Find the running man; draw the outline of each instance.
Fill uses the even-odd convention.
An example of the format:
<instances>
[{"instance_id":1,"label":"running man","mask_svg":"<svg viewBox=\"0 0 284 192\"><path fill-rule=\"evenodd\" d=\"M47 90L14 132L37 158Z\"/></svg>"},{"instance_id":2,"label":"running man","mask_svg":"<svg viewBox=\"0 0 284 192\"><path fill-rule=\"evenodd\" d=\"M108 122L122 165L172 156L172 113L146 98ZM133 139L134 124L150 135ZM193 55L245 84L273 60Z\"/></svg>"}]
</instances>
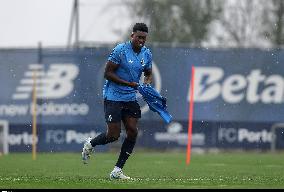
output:
<instances>
[{"instance_id":1,"label":"running man","mask_svg":"<svg viewBox=\"0 0 284 192\"><path fill-rule=\"evenodd\" d=\"M94 138L88 138L84 144L82 155L82 159L84 163L88 163L90 156L94 151L95 145L104 145L116 141L120 137L121 129L121 122L124 125L126 133L116 164L110 174L110 179L129 179L131 178L123 174L122 170L127 160L131 154L135 145L138 133L137 123L140 117L141 119L141 110L136 97L137 87L142 73L144 73L144 83L149 85L152 81L152 55L150 50L144 45L148 34L148 28L146 24L142 23L136 23L133 27L130 41L119 44L113 49L108 58L105 68L104 76L106 80L104 86L103 90L104 104L105 120L107 124L107 130Z\"/></svg>"}]
</instances>

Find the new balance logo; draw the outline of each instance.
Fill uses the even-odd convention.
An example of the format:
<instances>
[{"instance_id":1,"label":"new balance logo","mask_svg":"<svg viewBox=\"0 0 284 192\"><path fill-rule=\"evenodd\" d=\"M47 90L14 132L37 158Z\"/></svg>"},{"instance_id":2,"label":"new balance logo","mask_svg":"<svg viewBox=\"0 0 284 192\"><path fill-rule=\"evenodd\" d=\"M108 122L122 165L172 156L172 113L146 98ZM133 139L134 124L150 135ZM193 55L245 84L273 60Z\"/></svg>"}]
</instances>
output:
<instances>
[{"instance_id":1,"label":"new balance logo","mask_svg":"<svg viewBox=\"0 0 284 192\"><path fill-rule=\"evenodd\" d=\"M24 78L20 80L20 85L16 89L16 93L12 95L12 99L19 100L26 99L30 98L33 90L33 83L34 85L33 75L36 74L36 92L37 98L46 99L58 99L66 96L72 92L74 86L73 81L77 76L79 74L79 70L77 66L73 64L51 64L48 70L45 73L43 66L38 64L29 64L29 70L24 74Z\"/></svg>"}]
</instances>

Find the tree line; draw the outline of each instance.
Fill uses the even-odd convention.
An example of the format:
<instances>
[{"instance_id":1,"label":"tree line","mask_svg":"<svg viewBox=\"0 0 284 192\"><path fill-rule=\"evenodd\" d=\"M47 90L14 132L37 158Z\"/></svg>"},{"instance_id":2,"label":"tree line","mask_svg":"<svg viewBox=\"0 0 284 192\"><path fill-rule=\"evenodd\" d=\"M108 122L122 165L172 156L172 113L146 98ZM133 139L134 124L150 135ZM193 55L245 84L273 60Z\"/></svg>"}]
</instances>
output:
<instances>
[{"instance_id":1,"label":"tree line","mask_svg":"<svg viewBox=\"0 0 284 192\"><path fill-rule=\"evenodd\" d=\"M142 21L148 24L150 29L150 33L148 41L152 42L167 43L184 43L199 47L274 47L278 47L284 44L284 0L126 0L124 2L130 10L131 18L133 22Z\"/></svg>"}]
</instances>

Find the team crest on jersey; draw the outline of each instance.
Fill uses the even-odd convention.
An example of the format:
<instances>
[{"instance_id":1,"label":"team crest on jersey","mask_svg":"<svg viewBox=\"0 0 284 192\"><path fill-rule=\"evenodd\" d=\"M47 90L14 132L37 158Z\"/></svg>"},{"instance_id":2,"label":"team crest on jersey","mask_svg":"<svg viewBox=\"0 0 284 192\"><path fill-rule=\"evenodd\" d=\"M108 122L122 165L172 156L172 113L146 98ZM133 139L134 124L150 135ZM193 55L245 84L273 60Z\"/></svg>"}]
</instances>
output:
<instances>
[{"instance_id":1,"label":"team crest on jersey","mask_svg":"<svg viewBox=\"0 0 284 192\"><path fill-rule=\"evenodd\" d=\"M143 67L145 64L144 59L142 57L141 64Z\"/></svg>"}]
</instances>

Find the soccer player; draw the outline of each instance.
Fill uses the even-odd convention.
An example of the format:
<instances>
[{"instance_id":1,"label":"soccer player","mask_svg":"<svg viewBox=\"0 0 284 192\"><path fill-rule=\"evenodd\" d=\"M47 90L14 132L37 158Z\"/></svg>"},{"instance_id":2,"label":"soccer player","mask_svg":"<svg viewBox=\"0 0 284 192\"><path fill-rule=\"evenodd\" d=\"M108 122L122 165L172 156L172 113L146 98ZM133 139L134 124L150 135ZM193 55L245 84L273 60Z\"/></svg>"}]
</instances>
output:
<instances>
[{"instance_id":1,"label":"soccer player","mask_svg":"<svg viewBox=\"0 0 284 192\"><path fill-rule=\"evenodd\" d=\"M83 148L82 155L83 163L88 163L91 153L93 153L96 145L104 145L118 140L121 130L121 122L123 123L126 131L126 136L121 147L119 156L114 168L110 174L110 179L129 179L131 178L123 174L122 170L127 160L131 154L135 145L138 133L137 123L140 117L141 119L141 110L136 97L137 87L143 71L144 75L144 83L149 84L152 82L152 55L150 50L144 45L148 34L148 28L146 24L142 23L136 23L133 27L130 41L119 44L113 49L108 58L105 68L104 76L106 80L104 86L103 90L104 104L105 120L107 124L107 131L93 138L87 138Z\"/></svg>"}]
</instances>

